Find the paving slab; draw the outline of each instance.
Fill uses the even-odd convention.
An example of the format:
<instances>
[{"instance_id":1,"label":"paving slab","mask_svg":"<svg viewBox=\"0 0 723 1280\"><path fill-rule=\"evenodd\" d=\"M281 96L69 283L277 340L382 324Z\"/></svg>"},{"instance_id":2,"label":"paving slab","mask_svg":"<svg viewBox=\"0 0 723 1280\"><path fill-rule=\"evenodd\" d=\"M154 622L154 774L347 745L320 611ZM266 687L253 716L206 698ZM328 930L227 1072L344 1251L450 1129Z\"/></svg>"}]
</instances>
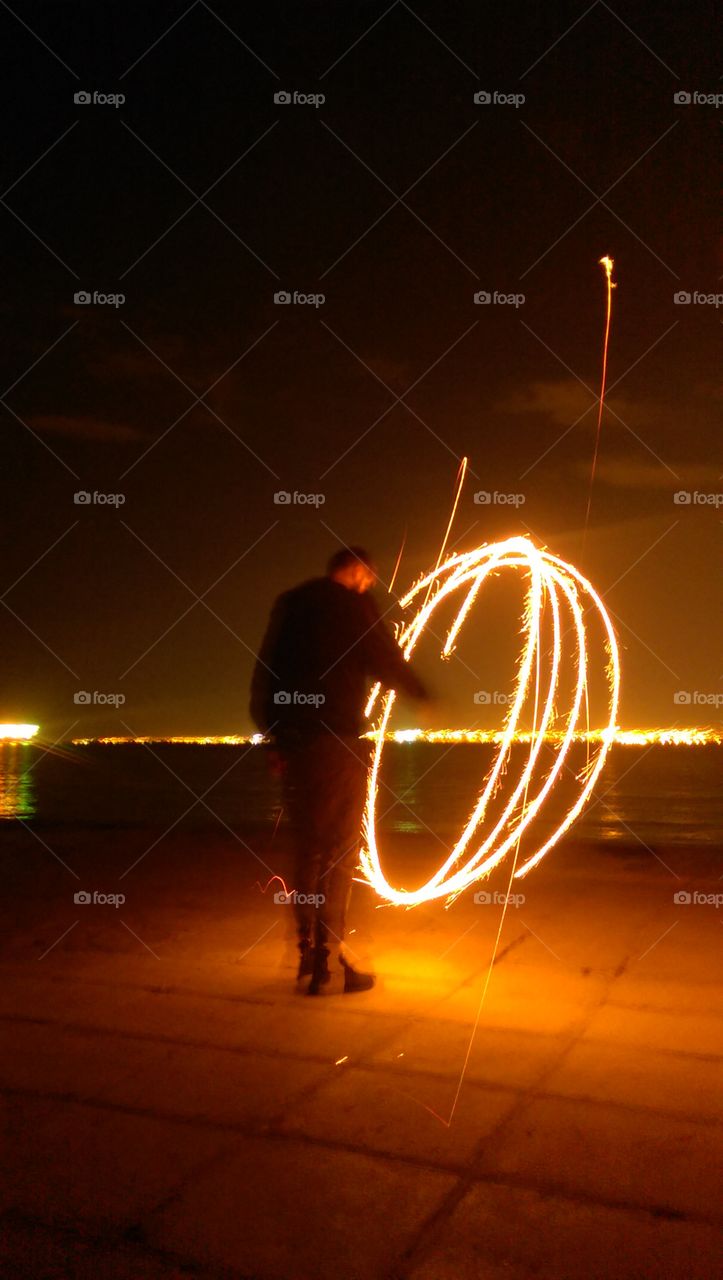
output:
<instances>
[{"instance_id":1,"label":"paving slab","mask_svg":"<svg viewBox=\"0 0 723 1280\"><path fill-rule=\"evenodd\" d=\"M12 1176L5 1175L0 1202L2 1210L10 1209L54 1223L85 1223L97 1230L111 1230L134 1221L142 1210L146 1211L229 1146L229 1136L218 1130L47 1098L37 1099L6 1095L3 1101L4 1167Z\"/></svg>"},{"instance_id":2,"label":"paving slab","mask_svg":"<svg viewBox=\"0 0 723 1280\"><path fill-rule=\"evenodd\" d=\"M110 1243L104 1243L67 1230L52 1229L39 1222L17 1222L8 1217L0 1223L0 1274L7 1280L124 1280L224 1280L218 1272L201 1271L192 1261L185 1265L176 1260L160 1258L148 1253L145 1249L123 1239Z\"/></svg>"},{"instance_id":3,"label":"paving slab","mask_svg":"<svg viewBox=\"0 0 723 1280\"><path fill-rule=\"evenodd\" d=\"M329 1134L329 1117L334 1116L334 1140L370 1151L423 1160L443 1166L462 1166L468 1162L481 1139L499 1124L515 1105L515 1093L470 1085L462 1090L450 1125L458 1082L380 1070L362 1070L340 1064L335 1077L296 1106L290 1106L280 1127L285 1132L307 1135L323 1141Z\"/></svg>"},{"instance_id":4,"label":"paving slab","mask_svg":"<svg viewBox=\"0 0 723 1280\"><path fill-rule=\"evenodd\" d=\"M103 983L77 982L49 984L37 979L14 979L15 995L0 1002L11 1015L47 1022L49 1036L55 1036L62 1025L124 1036L178 1040L208 1046L245 1048L266 1052L286 1051L291 1057L308 1057L333 1062L344 1052L371 1052L405 1027L407 1018L379 1010L374 996L314 1000L295 990L293 978L274 985L275 999L247 999L245 988L209 987L202 993L114 984L109 975Z\"/></svg>"},{"instance_id":5,"label":"paving slab","mask_svg":"<svg viewBox=\"0 0 723 1280\"><path fill-rule=\"evenodd\" d=\"M486 972L482 972L450 992L435 1011L442 1017L474 1024L484 995L481 1017L489 1027L516 1029L550 1035L560 1035L579 1025L589 1010L595 1009L602 997L600 988L562 968L553 978L548 970L528 965L507 968L504 963L494 967L485 995ZM424 1009L417 992L417 1007Z\"/></svg>"},{"instance_id":6,"label":"paving slab","mask_svg":"<svg viewBox=\"0 0 723 1280\"><path fill-rule=\"evenodd\" d=\"M723 988L716 972L712 970L708 981L703 981L701 969L687 982L682 981L680 967L674 977L643 977L637 969L622 975L615 985L612 1003L616 1006L688 1014L693 1012L705 1014L718 1012L723 1017ZM708 951L708 962L717 949L710 947Z\"/></svg>"},{"instance_id":7,"label":"paving slab","mask_svg":"<svg viewBox=\"0 0 723 1280\"><path fill-rule=\"evenodd\" d=\"M175 1200L144 1223L147 1240L154 1245L196 1258L204 1265L234 1265L243 1275L285 1277L303 1280L378 1280L389 1272L399 1255L409 1246L427 1218L449 1193L455 1181L451 1175L300 1141L242 1139L231 1156L206 1176L198 1176Z\"/></svg>"},{"instance_id":8,"label":"paving slab","mask_svg":"<svg viewBox=\"0 0 723 1280\"><path fill-rule=\"evenodd\" d=\"M500 1085L511 1090L526 1089L540 1078L545 1071L558 1059L568 1045L568 1040L564 1035L556 1036L489 1026L484 1016L475 1031L474 1025L431 1018L410 1023L393 1040L371 1055L370 1060L382 1066L402 1068L406 1071L442 1075L456 1081L463 1072L465 1081Z\"/></svg>"},{"instance_id":9,"label":"paving slab","mask_svg":"<svg viewBox=\"0 0 723 1280\"><path fill-rule=\"evenodd\" d=\"M488 1174L510 1176L527 1183L580 1196L684 1214L717 1216L720 1212L720 1189L723 1184L723 1148L718 1127L605 1104L592 1105L574 1100L548 1099L531 1103L496 1135L494 1145L480 1156L479 1169Z\"/></svg>"},{"instance_id":10,"label":"paving slab","mask_svg":"<svg viewBox=\"0 0 723 1280\"><path fill-rule=\"evenodd\" d=\"M602 1043L583 1039L571 1048L562 1061L545 1080L544 1092L618 1103L632 1107L651 1108L692 1119L711 1120L723 1125L723 1060L653 1051L645 1047Z\"/></svg>"},{"instance_id":11,"label":"paving slab","mask_svg":"<svg viewBox=\"0 0 723 1280\"><path fill-rule=\"evenodd\" d=\"M714 1227L681 1221L670 1221L639 1213L493 1184L475 1184L434 1232L429 1234L404 1275L405 1280L637 1280L710 1280L721 1272L723 1261L723 1235Z\"/></svg>"},{"instance_id":12,"label":"paving slab","mask_svg":"<svg viewBox=\"0 0 723 1280\"><path fill-rule=\"evenodd\" d=\"M672 1052L681 1051L723 1057L723 1016L711 1012L701 1013L694 1011L685 1013L633 1008L609 1003L593 1013L585 1033L587 1039L641 1046L656 1050Z\"/></svg>"}]
</instances>

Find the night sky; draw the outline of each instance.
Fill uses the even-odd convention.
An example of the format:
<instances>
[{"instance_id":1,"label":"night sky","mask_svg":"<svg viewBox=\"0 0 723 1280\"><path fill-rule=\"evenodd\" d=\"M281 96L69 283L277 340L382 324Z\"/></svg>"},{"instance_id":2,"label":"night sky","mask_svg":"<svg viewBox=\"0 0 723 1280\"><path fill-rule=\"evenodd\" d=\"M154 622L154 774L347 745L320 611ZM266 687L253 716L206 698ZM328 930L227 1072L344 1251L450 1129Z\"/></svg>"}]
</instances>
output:
<instances>
[{"instance_id":1,"label":"night sky","mask_svg":"<svg viewBox=\"0 0 723 1280\"><path fill-rule=\"evenodd\" d=\"M460 457L469 455L470 471L452 537L460 550L520 532L580 566L606 598L623 648L622 725L720 724L722 710L694 699L720 692L721 388L716 346L723 314L717 163L722 107L699 99L720 92L714 4L631 5L379 3L20 3L0 6L0 32L10 70L3 79L3 395L2 720L38 721L44 735L247 733L249 676L271 603L279 591L319 572L341 542L371 548L387 582L406 529L399 588L433 565L447 519ZM517 661L521 582L494 586L480 603L455 661L441 670L429 651L420 661L439 698L428 711L409 707L400 724L494 727L501 710L473 704L473 690L508 688ZM608 398L586 542L583 533L595 433L605 311L604 253L616 260ZM79 690L125 696L123 707L75 704ZM323 505L273 502L278 493L323 495ZM523 496L518 504L473 501L479 492ZM122 504L74 501L78 493L123 496ZM125 95L125 103L73 101L78 94ZM323 103L273 101L281 93L326 96ZM73 301L83 293L125 296L122 303ZM280 291L324 300L275 304ZM516 299L476 305L476 292Z\"/></svg>"}]
</instances>

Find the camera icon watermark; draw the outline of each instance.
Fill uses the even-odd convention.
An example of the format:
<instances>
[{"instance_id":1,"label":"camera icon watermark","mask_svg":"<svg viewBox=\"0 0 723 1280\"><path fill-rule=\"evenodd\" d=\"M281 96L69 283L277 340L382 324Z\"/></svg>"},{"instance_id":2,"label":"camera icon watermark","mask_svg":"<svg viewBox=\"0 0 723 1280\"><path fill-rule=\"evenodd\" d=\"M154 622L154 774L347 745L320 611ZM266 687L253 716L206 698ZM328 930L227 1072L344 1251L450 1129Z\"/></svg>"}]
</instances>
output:
<instances>
[{"instance_id":1,"label":"camera icon watermark","mask_svg":"<svg viewBox=\"0 0 723 1280\"><path fill-rule=\"evenodd\" d=\"M73 298L74 304L86 306L90 305L109 306L117 308L125 304L126 296L121 293L103 293L96 290L92 292L85 290L75 291Z\"/></svg>"},{"instance_id":2,"label":"camera icon watermark","mask_svg":"<svg viewBox=\"0 0 723 1280\"><path fill-rule=\"evenodd\" d=\"M108 105L113 106L117 109L123 105L126 101L126 96L122 93L112 93L108 94L97 91L76 91L73 96L73 100L76 105Z\"/></svg>"},{"instance_id":3,"label":"camera icon watermark","mask_svg":"<svg viewBox=\"0 0 723 1280\"><path fill-rule=\"evenodd\" d=\"M300 706L313 706L319 708L325 704L325 695L321 694L307 693L295 690L291 691L280 690L274 693L273 698L274 705L281 706L297 705Z\"/></svg>"},{"instance_id":4,"label":"camera icon watermark","mask_svg":"<svg viewBox=\"0 0 723 1280\"><path fill-rule=\"evenodd\" d=\"M75 905L109 905L113 906L117 909L125 903L126 899L125 895L121 893L105 893L98 891L88 892L83 890L74 892L73 898Z\"/></svg>"},{"instance_id":5,"label":"camera icon watermark","mask_svg":"<svg viewBox=\"0 0 723 1280\"><path fill-rule=\"evenodd\" d=\"M480 90L473 93L473 100L476 105L495 105L512 106L517 109L526 102L526 95L519 93L509 93L498 91L486 91Z\"/></svg>"},{"instance_id":6,"label":"camera icon watermark","mask_svg":"<svg viewBox=\"0 0 723 1280\"><path fill-rule=\"evenodd\" d=\"M307 494L296 491L292 491L275 491L273 500L275 505L306 505L318 507L324 504L326 499L324 494L316 493Z\"/></svg>"},{"instance_id":7,"label":"camera icon watermark","mask_svg":"<svg viewBox=\"0 0 723 1280\"><path fill-rule=\"evenodd\" d=\"M484 491L477 491L473 496L473 500L476 505L495 505L519 507L523 505L526 501L526 496L522 494L507 493Z\"/></svg>"},{"instance_id":8,"label":"camera icon watermark","mask_svg":"<svg viewBox=\"0 0 723 1280\"><path fill-rule=\"evenodd\" d=\"M126 498L124 494L103 493L96 491L76 491L73 496L74 505L82 505L86 506L90 505L113 506L118 507L125 504Z\"/></svg>"},{"instance_id":9,"label":"camera icon watermark","mask_svg":"<svg viewBox=\"0 0 723 1280\"><path fill-rule=\"evenodd\" d=\"M478 905L509 905L518 908L524 904L526 900L525 895L521 894L505 893L498 891L493 892L485 891L479 891L474 894L473 902Z\"/></svg>"},{"instance_id":10,"label":"camera icon watermark","mask_svg":"<svg viewBox=\"0 0 723 1280\"><path fill-rule=\"evenodd\" d=\"M111 706L118 707L124 705L126 701L126 696L121 693L104 693L96 690L92 691L81 690L75 692L73 696L73 700L76 705L84 706L93 705Z\"/></svg>"},{"instance_id":11,"label":"camera icon watermark","mask_svg":"<svg viewBox=\"0 0 723 1280\"><path fill-rule=\"evenodd\" d=\"M273 100L276 105L310 105L317 109L325 103L327 97L322 93L305 93L295 90L293 91L276 91L273 96Z\"/></svg>"},{"instance_id":12,"label":"camera icon watermark","mask_svg":"<svg viewBox=\"0 0 723 1280\"><path fill-rule=\"evenodd\" d=\"M526 296L521 293L506 293L496 290L493 292L482 290L476 291L473 295L473 300L475 305L494 305L511 306L516 309L525 304Z\"/></svg>"},{"instance_id":13,"label":"camera icon watermark","mask_svg":"<svg viewBox=\"0 0 723 1280\"><path fill-rule=\"evenodd\" d=\"M308 293L297 291L280 290L275 292L273 296L274 305L293 305L312 306L318 309L320 306L324 305L326 298L324 294Z\"/></svg>"},{"instance_id":14,"label":"camera icon watermark","mask_svg":"<svg viewBox=\"0 0 723 1280\"><path fill-rule=\"evenodd\" d=\"M480 690L473 693L473 702L477 705L495 705L506 706L511 705L514 700L513 695L502 692L497 690L493 691Z\"/></svg>"},{"instance_id":15,"label":"camera icon watermark","mask_svg":"<svg viewBox=\"0 0 723 1280\"><path fill-rule=\"evenodd\" d=\"M680 506L686 505L699 506L711 506L717 508L723 506L723 493L706 493L697 491L678 491L673 496L673 504Z\"/></svg>"}]
</instances>

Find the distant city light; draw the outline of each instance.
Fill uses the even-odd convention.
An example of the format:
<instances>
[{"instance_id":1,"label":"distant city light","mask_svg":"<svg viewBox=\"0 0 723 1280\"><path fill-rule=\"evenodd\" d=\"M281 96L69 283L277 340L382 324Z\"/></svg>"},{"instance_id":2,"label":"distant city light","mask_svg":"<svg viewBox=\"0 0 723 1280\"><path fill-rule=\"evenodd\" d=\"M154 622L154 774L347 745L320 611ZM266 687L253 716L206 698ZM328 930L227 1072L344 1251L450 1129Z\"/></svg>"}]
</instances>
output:
<instances>
[{"instance_id":1,"label":"distant city light","mask_svg":"<svg viewBox=\"0 0 723 1280\"><path fill-rule=\"evenodd\" d=\"M39 726L34 724L0 724L0 741L12 742L27 741L33 738L39 732Z\"/></svg>"},{"instance_id":2,"label":"distant city light","mask_svg":"<svg viewBox=\"0 0 723 1280\"><path fill-rule=\"evenodd\" d=\"M612 744L624 746L667 745L706 745L723 743L723 731L700 727L687 729L665 728L617 729L612 736ZM165 744L178 745L263 745L266 740L261 733L249 735L160 736L82 738L71 739L73 745ZM460 744L499 744L503 731L452 729L424 730L417 727L386 732L385 742L400 744L429 743ZM603 730L575 733L572 741L596 743L600 740ZM5 726L0 726L0 740L8 738L7 730L32 730L21 737L25 740L38 730L38 726ZM520 731L514 734L513 742L530 743L531 734ZM547 733L544 739L555 743L562 734ZM362 736L375 741L377 734L372 730ZM21 733L9 735L19 740Z\"/></svg>"}]
</instances>

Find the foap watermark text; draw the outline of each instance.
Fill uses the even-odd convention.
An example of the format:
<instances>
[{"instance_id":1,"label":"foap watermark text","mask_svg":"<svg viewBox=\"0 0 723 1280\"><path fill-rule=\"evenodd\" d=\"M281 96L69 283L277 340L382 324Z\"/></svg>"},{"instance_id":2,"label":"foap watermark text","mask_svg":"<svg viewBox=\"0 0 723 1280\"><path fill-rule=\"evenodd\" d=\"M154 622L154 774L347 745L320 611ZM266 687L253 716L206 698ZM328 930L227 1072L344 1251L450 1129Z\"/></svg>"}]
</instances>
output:
<instances>
[{"instance_id":1,"label":"foap watermark text","mask_svg":"<svg viewBox=\"0 0 723 1280\"><path fill-rule=\"evenodd\" d=\"M124 494L118 493L102 493L98 491L75 491L73 499L75 505L92 505L113 506L118 507L125 504L126 498Z\"/></svg>"},{"instance_id":2,"label":"foap watermark text","mask_svg":"<svg viewBox=\"0 0 723 1280\"><path fill-rule=\"evenodd\" d=\"M475 305L496 305L511 306L516 309L525 304L526 298L524 294L520 293L506 293L496 290L493 292L483 290L475 292L473 296Z\"/></svg>"},{"instance_id":3,"label":"foap watermark text","mask_svg":"<svg viewBox=\"0 0 723 1280\"><path fill-rule=\"evenodd\" d=\"M508 905L518 908L525 903L525 895L521 894L506 893L498 891L491 892L487 891L479 891L474 894L474 903L478 905Z\"/></svg>"},{"instance_id":4,"label":"foap watermark text","mask_svg":"<svg viewBox=\"0 0 723 1280\"><path fill-rule=\"evenodd\" d=\"M85 290L81 290L74 293L73 301L75 305L85 305L112 306L117 308L125 303L127 297L122 293L105 293L95 290L92 292Z\"/></svg>"},{"instance_id":5,"label":"foap watermark text","mask_svg":"<svg viewBox=\"0 0 723 1280\"><path fill-rule=\"evenodd\" d=\"M76 905L111 905L117 908L124 904L126 900L125 895L121 893L105 893L97 890L92 892L80 890L75 892L73 900Z\"/></svg>"},{"instance_id":6,"label":"foap watermark text","mask_svg":"<svg viewBox=\"0 0 723 1280\"><path fill-rule=\"evenodd\" d=\"M281 490L274 493L274 504L279 505L306 505L319 507L325 503L326 499L324 494L318 493L302 493L298 491L285 491Z\"/></svg>"},{"instance_id":7,"label":"foap watermark text","mask_svg":"<svg viewBox=\"0 0 723 1280\"><path fill-rule=\"evenodd\" d=\"M285 290L274 292L274 305L304 305L313 306L317 308L324 304L326 299L324 294L306 293L296 290L292 292Z\"/></svg>"},{"instance_id":8,"label":"foap watermark text","mask_svg":"<svg viewBox=\"0 0 723 1280\"><path fill-rule=\"evenodd\" d=\"M325 695L298 691L282 691L274 692L273 701L275 705L283 706L292 705L313 706L318 708L324 705L325 701Z\"/></svg>"},{"instance_id":9,"label":"foap watermark text","mask_svg":"<svg viewBox=\"0 0 723 1280\"><path fill-rule=\"evenodd\" d=\"M115 107L117 109L125 103L127 97L122 93L105 93L95 90L93 91L76 91L73 96L74 103L77 105L107 105Z\"/></svg>"},{"instance_id":10,"label":"foap watermark text","mask_svg":"<svg viewBox=\"0 0 723 1280\"><path fill-rule=\"evenodd\" d=\"M118 707L124 705L127 697L122 693L105 693L96 690L92 691L82 690L74 692L73 700L76 705L105 705Z\"/></svg>"},{"instance_id":11,"label":"foap watermark text","mask_svg":"<svg viewBox=\"0 0 723 1280\"><path fill-rule=\"evenodd\" d=\"M492 91L488 91L480 90L473 93L473 100L476 105L495 105L512 106L517 109L524 104L526 100L526 96L521 93L509 93L496 90Z\"/></svg>"},{"instance_id":12,"label":"foap watermark text","mask_svg":"<svg viewBox=\"0 0 723 1280\"><path fill-rule=\"evenodd\" d=\"M527 497L523 494L494 492L486 491L477 491L474 495L473 501L477 505L497 505L518 507L523 505Z\"/></svg>"},{"instance_id":13,"label":"foap watermark text","mask_svg":"<svg viewBox=\"0 0 723 1280\"><path fill-rule=\"evenodd\" d=\"M275 904L285 905L306 904L317 907L324 904L325 900L325 895L321 894L304 894L292 889L288 892L281 890L275 893L273 899Z\"/></svg>"},{"instance_id":14,"label":"foap watermark text","mask_svg":"<svg viewBox=\"0 0 723 1280\"><path fill-rule=\"evenodd\" d=\"M291 91L285 91L281 90L274 93L273 100L276 105L302 105L311 106L317 109L325 103L327 97L322 93L305 93L297 90Z\"/></svg>"}]
</instances>

